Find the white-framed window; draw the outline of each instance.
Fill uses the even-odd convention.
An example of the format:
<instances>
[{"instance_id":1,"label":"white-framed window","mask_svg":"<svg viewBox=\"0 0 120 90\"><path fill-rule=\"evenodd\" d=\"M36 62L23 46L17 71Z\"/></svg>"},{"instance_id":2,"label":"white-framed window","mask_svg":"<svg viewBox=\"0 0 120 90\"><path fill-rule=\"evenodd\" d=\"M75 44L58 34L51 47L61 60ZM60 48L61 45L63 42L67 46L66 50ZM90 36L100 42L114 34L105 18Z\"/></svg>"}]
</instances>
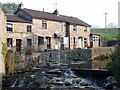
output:
<instances>
[{"instance_id":1,"label":"white-framed window","mask_svg":"<svg viewBox=\"0 0 120 90\"><path fill-rule=\"evenodd\" d=\"M97 42L99 39L99 37L97 35L95 39Z\"/></svg>"},{"instance_id":2,"label":"white-framed window","mask_svg":"<svg viewBox=\"0 0 120 90\"><path fill-rule=\"evenodd\" d=\"M96 37L94 36L93 36L93 40L94 42Z\"/></svg>"},{"instance_id":3,"label":"white-framed window","mask_svg":"<svg viewBox=\"0 0 120 90\"><path fill-rule=\"evenodd\" d=\"M77 44L78 40L78 39L77 35L76 37L73 37L73 44Z\"/></svg>"},{"instance_id":4,"label":"white-framed window","mask_svg":"<svg viewBox=\"0 0 120 90\"><path fill-rule=\"evenodd\" d=\"M12 32L13 30L13 25L11 23L7 23L7 26L6 27L8 32Z\"/></svg>"},{"instance_id":5,"label":"white-framed window","mask_svg":"<svg viewBox=\"0 0 120 90\"><path fill-rule=\"evenodd\" d=\"M42 29L47 29L47 21L46 20L42 20Z\"/></svg>"},{"instance_id":6,"label":"white-framed window","mask_svg":"<svg viewBox=\"0 0 120 90\"><path fill-rule=\"evenodd\" d=\"M94 34L93 39L93 41L98 41L99 40L99 36L95 36Z\"/></svg>"},{"instance_id":7,"label":"white-framed window","mask_svg":"<svg viewBox=\"0 0 120 90\"><path fill-rule=\"evenodd\" d=\"M62 23L63 22L58 22L58 30L62 30L62 25L63 27Z\"/></svg>"},{"instance_id":8,"label":"white-framed window","mask_svg":"<svg viewBox=\"0 0 120 90\"><path fill-rule=\"evenodd\" d=\"M87 32L87 27L84 27L84 32Z\"/></svg>"},{"instance_id":9,"label":"white-framed window","mask_svg":"<svg viewBox=\"0 0 120 90\"><path fill-rule=\"evenodd\" d=\"M7 43L8 47L12 47L13 45L13 41L12 43L13 39L11 38L7 38Z\"/></svg>"},{"instance_id":10,"label":"white-framed window","mask_svg":"<svg viewBox=\"0 0 120 90\"><path fill-rule=\"evenodd\" d=\"M87 38L84 38L84 46L87 47L88 45L88 43Z\"/></svg>"},{"instance_id":11,"label":"white-framed window","mask_svg":"<svg viewBox=\"0 0 120 90\"><path fill-rule=\"evenodd\" d=\"M73 25L73 31L77 31L77 25Z\"/></svg>"}]
</instances>

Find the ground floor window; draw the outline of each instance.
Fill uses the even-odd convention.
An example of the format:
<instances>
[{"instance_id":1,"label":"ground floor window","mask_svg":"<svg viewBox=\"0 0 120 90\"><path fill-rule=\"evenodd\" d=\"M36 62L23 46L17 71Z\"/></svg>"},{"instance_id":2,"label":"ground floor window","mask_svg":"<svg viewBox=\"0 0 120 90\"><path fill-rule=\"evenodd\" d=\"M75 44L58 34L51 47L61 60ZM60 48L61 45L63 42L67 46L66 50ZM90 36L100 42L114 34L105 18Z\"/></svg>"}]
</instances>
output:
<instances>
[{"instance_id":1,"label":"ground floor window","mask_svg":"<svg viewBox=\"0 0 120 90\"><path fill-rule=\"evenodd\" d=\"M38 36L38 46L45 44L44 43L44 37Z\"/></svg>"},{"instance_id":2,"label":"ground floor window","mask_svg":"<svg viewBox=\"0 0 120 90\"><path fill-rule=\"evenodd\" d=\"M32 39L27 39L27 44L28 46L32 46Z\"/></svg>"},{"instance_id":3,"label":"ground floor window","mask_svg":"<svg viewBox=\"0 0 120 90\"><path fill-rule=\"evenodd\" d=\"M74 46L76 43L77 45L78 39L77 35L76 37L73 37L73 42Z\"/></svg>"},{"instance_id":4,"label":"ground floor window","mask_svg":"<svg viewBox=\"0 0 120 90\"><path fill-rule=\"evenodd\" d=\"M12 47L13 45L12 44L12 40L13 42L12 38L7 38L7 43L8 47Z\"/></svg>"},{"instance_id":5,"label":"ground floor window","mask_svg":"<svg viewBox=\"0 0 120 90\"><path fill-rule=\"evenodd\" d=\"M87 42L87 38L84 38L84 46L87 47L88 46Z\"/></svg>"}]
</instances>

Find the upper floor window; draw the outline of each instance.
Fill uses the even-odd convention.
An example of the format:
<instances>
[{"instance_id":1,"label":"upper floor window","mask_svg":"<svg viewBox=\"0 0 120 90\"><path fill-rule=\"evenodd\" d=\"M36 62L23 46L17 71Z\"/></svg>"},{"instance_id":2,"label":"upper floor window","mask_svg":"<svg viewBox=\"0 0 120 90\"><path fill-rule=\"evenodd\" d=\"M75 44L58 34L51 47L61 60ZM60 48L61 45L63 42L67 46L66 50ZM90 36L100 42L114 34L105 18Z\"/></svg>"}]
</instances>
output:
<instances>
[{"instance_id":1,"label":"upper floor window","mask_svg":"<svg viewBox=\"0 0 120 90\"><path fill-rule=\"evenodd\" d=\"M12 38L7 38L7 43L8 47L12 47Z\"/></svg>"},{"instance_id":2,"label":"upper floor window","mask_svg":"<svg viewBox=\"0 0 120 90\"><path fill-rule=\"evenodd\" d=\"M12 32L13 30L13 25L9 23L8 22L6 27L8 32Z\"/></svg>"},{"instance_id":3,"label":"upper floor window","mask_svg":"<svg viewBox=\"0 0 120 90\"><path fill-rule=\"evenodd\" d=\"M96 41L100 40L99 39L98 35L97 37L96 35Z\"/></svg>"},{"instance_id":4,"label":"upper floor window","mask_svg":"<svg viewBox=\"0 0 120 90\"><path fill-rule=\"evenodd\" d=\"M62 22L58 22L58 29L61 30L62 30Z\"/></svg>"},{"instance_id":5,"label":"upper floor window","mask_svg":"<svg viewBox=\"0 0 120 90\"><path fill-rule=\"evenodd\" d=\"M31 25L27 25L27 32L32 32L32 26Z\"/></svg>"},{"instance_id":6,"label":"upper floor window","mask_svg":"<svg viewBox=\"0 0 120 90\"><path fill-rule=\"evenodd\" d=\"M98 41L99 39L99 37L97 36L93 36L93 41Z\"/></svg>"},{"instance_id":7,"label":"upper floor window","mask_svg":"<svg viewBox=\"0 0 120 90\"><path fill-rule=\"evenodd\" d=\"M73 31L77 31L77 25L73 25Z\"/></svg>"},{"instance_id":8,"label":"upper floor window","mask_svg":"<svg viewBox=\"0 0 120 90\"><path fill-rule=\"evenodd\" d=\"M87 27L85 27L84 30L84 32L87 32Z\"/></svg>"},{"instance_id":9,"label":"upper floor window","mask_svg":"<svg viewBox=\"0 0 120 90\"><path fill-rule=\"evenodd\" d=\"M44 20L42 22L42 29L47 29L47 22L48 21Z\"/></svg>"}]
</instances>

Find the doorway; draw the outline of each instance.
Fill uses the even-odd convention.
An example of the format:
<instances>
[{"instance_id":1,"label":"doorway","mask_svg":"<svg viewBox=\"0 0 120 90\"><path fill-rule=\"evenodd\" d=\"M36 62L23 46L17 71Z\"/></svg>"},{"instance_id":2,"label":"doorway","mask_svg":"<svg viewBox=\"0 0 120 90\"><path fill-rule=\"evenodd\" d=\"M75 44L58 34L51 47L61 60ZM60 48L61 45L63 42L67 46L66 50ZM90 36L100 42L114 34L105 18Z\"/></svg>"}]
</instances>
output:
<instances>
[{"instance_id":1,"label":"doorway","mask_svg":"<svg viewBox=\"0 0 120 90\"><path fill-rule=\"evenodd\" d=\"M21 39L16 39L16 51L19 52L21 51Z\"/></svg>"},{"instance_id":2,"label":"doorway","mask_svg":"<svg viewBox=\"0 0 120 90\"><path fill-rule=\"evenodd\" d=\"M83 41L81 36L79 39L79 48L83 48Z\"/></svg>"},{"instance_id":3,"label":"doorway","mask_svg":"<svg viewBox=\"0 0 120 90\"><path fill-rule=\"evenodd\" d=\"M51 37L46 37L47 43L47 49L51 49Z\"/></svg>"}]
</instances>

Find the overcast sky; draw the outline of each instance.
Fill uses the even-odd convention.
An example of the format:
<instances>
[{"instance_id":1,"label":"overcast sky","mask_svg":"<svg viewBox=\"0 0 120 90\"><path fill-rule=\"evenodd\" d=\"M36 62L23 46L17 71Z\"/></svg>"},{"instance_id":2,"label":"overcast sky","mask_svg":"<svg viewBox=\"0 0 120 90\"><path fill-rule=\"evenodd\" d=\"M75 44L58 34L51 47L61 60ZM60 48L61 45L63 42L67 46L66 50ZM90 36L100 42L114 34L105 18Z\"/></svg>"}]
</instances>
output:
<instances>
[{"instance_id":1,"label":"overcast sky","mask_svg":"<svg viewBox=\"0 0 120 90\"><path fill-rule=\"evenodd\" d=\"M0 0L0 2L14 2L18 4L20 2L22 2L24 6L24 8L34 9L36 10L40 10L40 11L44 9L47 12L53 12L56 7L58 9L60 14L69 16L73 16L78 18L86 22L91 25L96 26L103 27L104 29L105 25L105 14L103 13L108 13L107 16L107 24L111 23L115 23L117 26L118 22L118 4L119 0ZM57 5L56 3L57 1Z\"/></svg>"}]
</instances>

